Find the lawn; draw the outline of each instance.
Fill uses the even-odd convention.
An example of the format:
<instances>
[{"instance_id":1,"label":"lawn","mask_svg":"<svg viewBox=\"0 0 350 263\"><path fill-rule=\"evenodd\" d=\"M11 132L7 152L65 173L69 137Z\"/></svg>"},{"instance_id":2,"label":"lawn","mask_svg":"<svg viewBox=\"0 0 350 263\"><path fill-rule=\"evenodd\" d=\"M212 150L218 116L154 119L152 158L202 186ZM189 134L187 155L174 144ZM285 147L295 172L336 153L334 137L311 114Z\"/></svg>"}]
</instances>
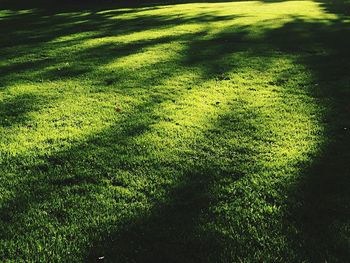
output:
<instances>
[{"instance_id":1,"label":"lawn","mask_svg":"<svg viewBox=\"0 0 350 263\"><path fill-rule=\"evenodd\" d=\"M111 2L49 5L0 0L0 262L333 262L350 262L350 3L346 0L326 1L247 1L120 5Z\"/></svg>"}]
</instances>

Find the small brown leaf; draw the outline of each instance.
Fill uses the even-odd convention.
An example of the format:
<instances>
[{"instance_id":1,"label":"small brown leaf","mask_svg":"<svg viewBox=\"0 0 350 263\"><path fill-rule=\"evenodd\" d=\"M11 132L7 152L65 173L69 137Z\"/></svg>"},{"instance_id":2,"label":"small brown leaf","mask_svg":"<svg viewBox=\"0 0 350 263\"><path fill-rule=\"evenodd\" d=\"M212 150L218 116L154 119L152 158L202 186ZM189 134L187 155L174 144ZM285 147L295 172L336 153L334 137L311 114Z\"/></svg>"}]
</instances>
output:
<instances>
[{"instance_id":1,"label":"small brown leaf","mask_svg":"<svg viewBox=\"0 0 350 263\"><path fill-rule=\"evenodd\" d=\"M117 112L121 112L122 111L121 108L117 107L115 107L115 111Z\"/></svg>"}]
</instances>

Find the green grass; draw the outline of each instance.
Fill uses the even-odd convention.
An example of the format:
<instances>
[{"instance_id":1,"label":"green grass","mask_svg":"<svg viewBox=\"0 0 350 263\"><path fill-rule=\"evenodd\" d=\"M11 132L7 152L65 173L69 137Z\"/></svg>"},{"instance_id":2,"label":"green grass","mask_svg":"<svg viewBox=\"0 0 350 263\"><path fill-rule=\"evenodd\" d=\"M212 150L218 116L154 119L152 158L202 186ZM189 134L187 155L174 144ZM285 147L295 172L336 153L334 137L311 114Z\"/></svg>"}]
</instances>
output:
<instances>
[{"instance_id":1,"label":"green grass","mask_svg":"<svg viewBox=\"0 0 350 263\"><path fill-rule=\"evenodd\" d=\"M0 261L5 262L261 262L350 262L350 117L350 30L349 3L345 1L322 2L304 1L262 1L210 3L154 4L122 8L112 4L62 5L53 6L15 5L15 1L0 8Z\"/></svg>"}]
</instances>

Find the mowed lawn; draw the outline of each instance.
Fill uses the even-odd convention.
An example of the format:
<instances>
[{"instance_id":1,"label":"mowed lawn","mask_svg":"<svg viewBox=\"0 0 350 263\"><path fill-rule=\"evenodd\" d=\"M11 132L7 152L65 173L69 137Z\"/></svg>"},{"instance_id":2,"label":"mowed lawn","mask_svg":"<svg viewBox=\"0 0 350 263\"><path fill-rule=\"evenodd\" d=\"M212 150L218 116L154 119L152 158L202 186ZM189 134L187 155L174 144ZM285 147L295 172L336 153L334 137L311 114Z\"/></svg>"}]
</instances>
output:
<instances>
[{"instance_id":1,"label":"mowed lawn","mask_svg":"<svg viewBox=\"0 0 350 263\"><path fill-rule=\"evenodd\" d=\"M15 1L0 6L0 262L296 262L350 262L350 11L348 2L339 2L289 1L265 1L159 4L129 7L119 7L111 3L46 6L15 5Z\"/></svg>"}]
</instances>

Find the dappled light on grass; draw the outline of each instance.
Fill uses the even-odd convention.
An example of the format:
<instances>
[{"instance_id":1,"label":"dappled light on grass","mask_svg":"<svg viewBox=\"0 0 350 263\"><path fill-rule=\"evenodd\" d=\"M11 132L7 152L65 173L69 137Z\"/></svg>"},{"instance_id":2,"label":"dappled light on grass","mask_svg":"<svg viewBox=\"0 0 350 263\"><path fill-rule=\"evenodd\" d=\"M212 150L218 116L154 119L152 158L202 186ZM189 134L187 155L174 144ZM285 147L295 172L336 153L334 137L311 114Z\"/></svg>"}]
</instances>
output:
<instances>
[{"instance_id":1,"label":"dappled light on grass","mask_svg":"<svg viewBox=\"0 0 350 263\"><path fill-rule=\"evenodd\" d=\"M81 12L57 10L0 11L1 33L7 36L1 39L0 86L1 175L0 180L1 257L8 260L79 261L94 261L101 257L110 262L169 262L286 261L293 262L323 260L340 261L349 257L347 250L348 236L344 234L336 248L329 246L327 222L340 233L347 227L346 221L327 215L328 206L315 210L309 209L319 200L307 193L323 194L311 186L316 171L322 175L315 183L324 187L333 165L320 168L315 159L329 158L325 152L327 148L345 150L338 145L339 137L345 146L350 142L344 133L332 134L332 127L348 126L343 110L349 90L347 37L344 31L347 25L338 14L330 12L321 4L310 1L260 2L245 2L183 4L118 9L98 8ZM348 172L344 156L339 158L339 181L347 183L341 175ZM327 211L324 220L314 223L320 211ZM342 191L337 197L346 202L350 198ZM306 229L312 222L316 230ZM317 230L327 234L319 237ZM318 242L320 247L309 246ZM332 76L325 76L328 69Z\"/></svg>"}]
</instances>

